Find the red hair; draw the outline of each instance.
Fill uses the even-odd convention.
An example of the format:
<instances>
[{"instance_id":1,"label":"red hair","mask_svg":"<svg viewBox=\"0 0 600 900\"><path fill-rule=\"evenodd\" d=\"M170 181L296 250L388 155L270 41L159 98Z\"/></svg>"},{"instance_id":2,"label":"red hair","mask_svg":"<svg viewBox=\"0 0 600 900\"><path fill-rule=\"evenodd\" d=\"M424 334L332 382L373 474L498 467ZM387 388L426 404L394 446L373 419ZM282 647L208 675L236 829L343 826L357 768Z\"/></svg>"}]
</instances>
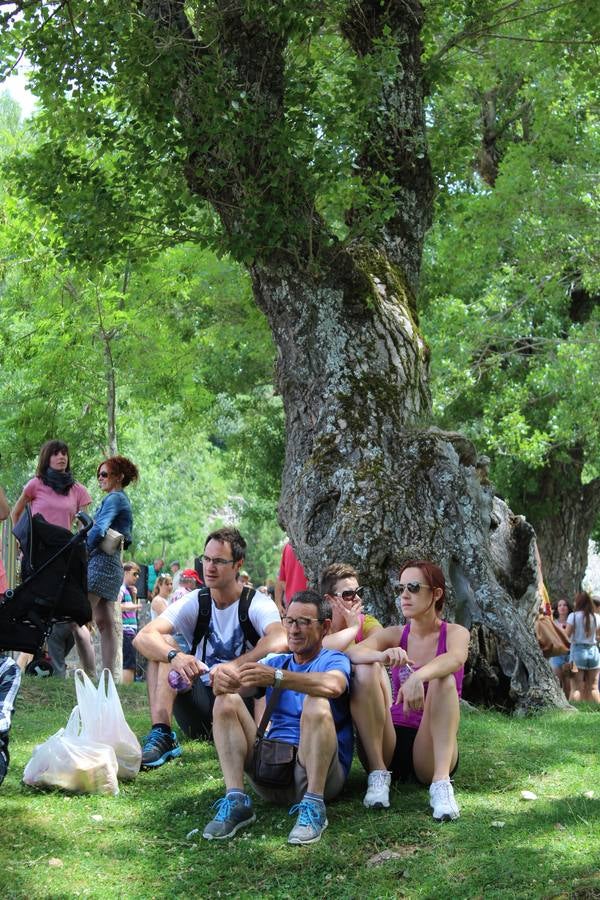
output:
<instances>
[{"instance_id":1,"label":"red hair","mask_svg":"<svg viewBox=\"0 0 600 900\"><path fill-rule=\"evenodd\" d=\"M431 561L425 560L409 560L402 565L400 573L400 579L405 570L412 567L420 569L423 575L424 581L429 585L432 590L439 588L442 590L442 594L435 602L435 612L440 613L443 607L445 599L445 577L441 568Z\"/></svg>"}]
</instances>

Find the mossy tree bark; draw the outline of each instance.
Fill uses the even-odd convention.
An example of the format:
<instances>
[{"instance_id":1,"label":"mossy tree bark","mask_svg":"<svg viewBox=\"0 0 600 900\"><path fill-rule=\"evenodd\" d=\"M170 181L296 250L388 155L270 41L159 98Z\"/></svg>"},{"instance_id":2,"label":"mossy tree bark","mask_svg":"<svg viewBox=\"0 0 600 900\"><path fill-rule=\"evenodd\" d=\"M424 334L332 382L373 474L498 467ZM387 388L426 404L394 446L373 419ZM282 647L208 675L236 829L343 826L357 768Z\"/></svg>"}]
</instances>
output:
<instances>
[{"instance_id":1,"label":"mossy tree bark","mask_svg":"<svg viewBox=\"0 0 600 900\"><path fill-rule=\"evenodd\" d=\"M356 240L341 244L324 224L310 192L311 172L295 158L293 134L286 133L286 37L271 17L242 13L242 6L215 2L212 43L198 42L180 1L146 0L141 7L152 20L158 53L177 41L182 64L173 100L188 149L186 172L191 192L212 203L233 246L264 227L265 235L248 262L257 301L270 322L278 353L277 380L286 411L287 439L280 517L313 583L321 566L337 558L354 562L371 588L373 608L387 620L395 615L394 594L399 562L410 557L430 557L440 562L449 577L450 611L473 630L472 693L522 709L564 704L549 667L540 654L531 629L536 602L531 529L504 510L494 509L491 492L482 480L473 446L459 436L431 429L426 348L419 333L415 304L423 240L431 218L433 187L425 140L423 90L420 57L421 6L416 0L382 4L376 0L348 3L339 28L358 59L375 58L385 43L387 54L378 99L364 124L364 140L353 165L368 192L381 176L393 190L395 209L378 228L369 227L364 208L350 210L347 219ZM194 95L212 57L225 110L230 98L251 98L251 112L259 129L255 138L221 140ZM280 241L269 241L269 230L283 224ZM389 67L390 37L396 62Z\"/></svg>"}]
</instances>

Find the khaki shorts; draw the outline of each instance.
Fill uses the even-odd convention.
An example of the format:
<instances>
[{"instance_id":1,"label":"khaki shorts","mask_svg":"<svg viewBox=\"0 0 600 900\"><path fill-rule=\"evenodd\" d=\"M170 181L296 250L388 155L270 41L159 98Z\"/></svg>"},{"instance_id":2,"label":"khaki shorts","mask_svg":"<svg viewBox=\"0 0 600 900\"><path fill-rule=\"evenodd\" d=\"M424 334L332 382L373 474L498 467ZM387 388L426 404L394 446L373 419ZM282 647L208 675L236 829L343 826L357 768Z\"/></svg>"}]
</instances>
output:
<instances>
[{"instance_id":1,"label":"khaki shorts","mask_svg":"<svg viewBox=\"0 0 600 900\"><path fill-rule=\"evenodd\" d=\"M249 774L253 760L246 767L246 774L256 793L263 799L278 805L283 806L299 802L307 791L308 785L308 777L305 767L296 759L294 774L294 781L288 786L280 788L255 784ZM332 800L341 793L347 779L346 773L336 753L330 765L326 780L324 795L324 800Z\"/></svg>"}]
</instances>

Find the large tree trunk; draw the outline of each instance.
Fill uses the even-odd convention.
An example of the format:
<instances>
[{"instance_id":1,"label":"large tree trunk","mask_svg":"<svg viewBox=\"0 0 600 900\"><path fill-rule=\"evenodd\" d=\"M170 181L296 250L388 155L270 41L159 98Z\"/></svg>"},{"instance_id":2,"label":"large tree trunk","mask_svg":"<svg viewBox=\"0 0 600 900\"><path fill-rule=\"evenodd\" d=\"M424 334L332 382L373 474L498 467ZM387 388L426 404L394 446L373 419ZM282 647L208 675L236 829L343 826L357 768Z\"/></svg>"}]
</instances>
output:
<instances>
[{"instance_id":1,"label":"large tree trunk","mask_svg":"<svg viewBox=\"0 0 600 900\"><path fill-rule=\"evenodd\" d=\"M572 600L575 593L581 589L581 583L587 566L589 538L596 519L600 500L600 477L585 484L581 483L584 460L583 454L579 448L572 448L565 460L565 451L560 454L552 454L548 464L539 477L540 490L526 500L532 522L535 528L542 561L544 579L552 601L556 601L562 597Z\"/></svg>"},{"instance_id":2,"label":"large tree trunk","mask_svg":"<svg viewBox=\"0 0 600 900\"><path fill-rule=\"evenodd\" d=\"M481 485L475 450L464 438L427 427L426 354L398 276L374 251L369 260L345 259L345 277L332 271L330 284L314 284L292 271L276 273L253 267L256 297L272 324L279 348L278 379L285 406L287 442L280 515L313 584L321 567L333 560L349 560L359 568L362 580L371 587L371 606L386 621L398 619L394 600L400 563L410 557L436 559L449 577L449 615L472 629L473 638L465 696L527 711L547 705L567 705L533 637L533 621L538 604L533 529L493 499L489 486Z\"/></svg>"},{"instance_id":3,"label":"large tree trunk","mask_svg":"<svg viewBox=\"0 0 600 900\"><path fill-rule=\"evenodd\" d=\"M386 620L395 617L395 586L401 561L413 556L435 558L449 575L449 611L473 630L471 680L482 697L524 710L565 703L532 634L536 578L531 529L494 510L491 489L480 481L475 449L459 435L442 433L431 427L426 349L419 333L414 305L423 241L431 217L432 180L426 151L420 54L421 5L415 0L386 3L370 0L348 4L341 30L358 60L373 59L370 72L382 70L380 96L364 124L364 140L354 163L368 192L382 175L394 189L395 211L374 235L371 219L361 223L362 210L350 210L347 221L362 239L344 248L327 232L306 192L311 176L296 165L291 133L289 152L281 154L285 114L285 30L259 16L254 20L235 5L214 3L216 36L209 46L196 43L179 0L146 0L144 7L160 35L156 45L163 48L174 31L183 36L187 55L175 93L178 117L190 148L186 169L190 190L213 204L234 247L255 231L257 251L250 268L256 299L269 320L278 352L278 383L286 411L286 453L279 515L313 583L322 565L337 559L355 563L371 589L371 606ZM240 108L240 96L253 98L249 113L262 128L255 142L232 137L216 146L218 121L208 135L205 110L194 95L212 53L228 63L219 89ZM285 226L278 247L267 248L274 209ZM256 221L264 212L264 234L256 233ZM218 164L226 175L216 180L211 173Z\"/></svg>"}]
</instances>

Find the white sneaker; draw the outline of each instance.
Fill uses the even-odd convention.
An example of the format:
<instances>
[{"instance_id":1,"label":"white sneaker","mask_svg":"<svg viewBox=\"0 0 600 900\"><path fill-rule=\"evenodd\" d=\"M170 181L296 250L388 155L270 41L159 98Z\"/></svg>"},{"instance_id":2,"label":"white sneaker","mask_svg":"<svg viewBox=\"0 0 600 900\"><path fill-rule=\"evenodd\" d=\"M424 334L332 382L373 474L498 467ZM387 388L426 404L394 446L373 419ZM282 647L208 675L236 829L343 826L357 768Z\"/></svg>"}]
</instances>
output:
<instances>
[{"instance_id":1,"label":"white sneaker","mask_svg":"<svg viewBox=\"0 0 600 900\"><path fill-rule=\"evenodd\" d=\"M389 808L389 792L391 781L391 773L385 770L375 770L368 775L368 788L363 801L364 806L368 808Z\"/></svg>"},{"instance_id":2,"label":"white sneaker","mask_svg":"<svg viewBox=\"0 0 600 900\"><path fill-rule=\"evenodd\" d=\"M452 785L449 779L433 782L429 787L430 797L430 804L433 809L433 818L437 821L447 821L457 819L460 815L460 811L455 799Z\"/></svg>"}]
</instances>

